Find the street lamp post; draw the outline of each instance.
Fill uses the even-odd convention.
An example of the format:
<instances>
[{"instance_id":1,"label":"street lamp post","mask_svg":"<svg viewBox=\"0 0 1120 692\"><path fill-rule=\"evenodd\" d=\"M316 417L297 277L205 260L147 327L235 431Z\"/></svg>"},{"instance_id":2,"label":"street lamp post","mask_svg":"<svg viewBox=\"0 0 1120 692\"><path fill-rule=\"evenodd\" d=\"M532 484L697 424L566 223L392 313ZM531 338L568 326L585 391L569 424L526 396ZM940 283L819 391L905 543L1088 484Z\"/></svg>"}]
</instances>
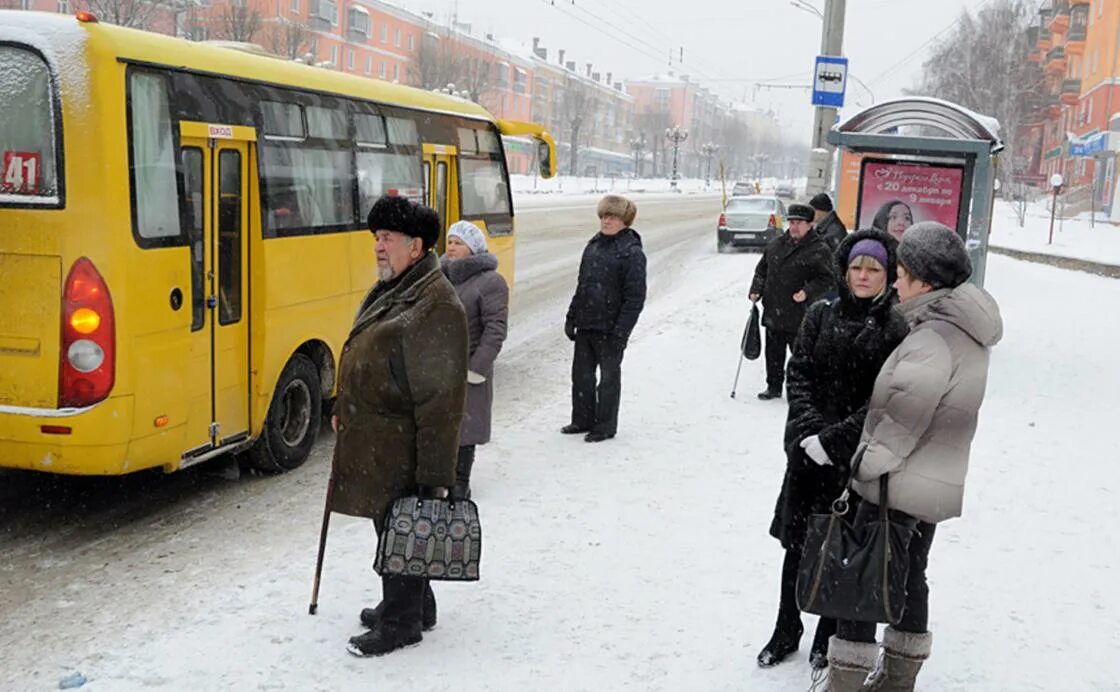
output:
<instances>
[{"instance_id":1,"label":"street lamp post","mask_svg":"<svg viewBox=\"0 0 1120 692\"><path fill-rule=\"evenodd\" d=\"M646 136L644 132L638 137L632 138L630 141L631 148L634 153L634 177L638 179L641 175L641 162L642 154L646 146Z\"/></svg>"},{"instance_id":2,"label":"street lamp post","mask_svg":"<svg viewBox=\"0 0 1120 692\"><path fill-rule=\"evenodd\" d=\"M675 126L666 130L665 135L667 139L673 143L673 166L670 185L672 191L677 191L679 175L678 170L678 157L680 144L687 140L688 136L687 130L683 130L679 126Z\"/></svg>"},{"instance_id":3,"label":"street lamp post","mask_svg":"<svg viewBox=\"0 0 1120 692\"><path fill-rule=\"evenodd\" d=\"M705 182L706 186L710 184L710 173L712 156L719 150L719 145L708 141L699 148L706 158Z\"/></svg>"}]
</instances>

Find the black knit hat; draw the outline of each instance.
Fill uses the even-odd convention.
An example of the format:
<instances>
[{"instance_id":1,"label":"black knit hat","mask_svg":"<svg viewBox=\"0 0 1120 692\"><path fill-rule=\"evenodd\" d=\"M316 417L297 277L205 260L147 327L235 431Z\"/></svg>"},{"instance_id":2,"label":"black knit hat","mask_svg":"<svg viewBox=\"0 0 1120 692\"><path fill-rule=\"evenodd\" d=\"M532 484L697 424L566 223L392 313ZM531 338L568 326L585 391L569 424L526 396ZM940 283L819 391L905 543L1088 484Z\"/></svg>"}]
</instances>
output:
<instances>
[{"instance_id":1,"label":"black knit hat","mask_svg":"<svg viewBox=\"0 0 1120 692\"><path fill-rule=\"evenodd\" d=\"M815 218L815 214L813 208L807 205L799 204L794 204L788 205L787 212L787 220L802 220L812 222Z\"/></svg>"},{"instance_id":2,"label":"black knit hat","mask_svg":"<svg viewBox=\"0 0 1120 692\"><path fill-rule=\"evenodd\" d=\"M972 265L963 241L958 234L946 226L937 222L927 221L910 226L906 231L897 249L898 261L914 278L924 281L934 288L954 288L965 282L972 275Z\"/></svg>"},{"instance_id":3,"label":"black knit hat","mask_svg":"<svg viewBox=\"0 0 1120 692\"><path fill-rule=\"evenodd\" d=\"M827 194L822 192L817 194L810 200L809 205L816 210L823 212L830 212L834 210L833 204L830 198Z\"/></svg>"},{"instance_id":4,"label":"black knit hat","mask_svg":"<svg viewBox=\"0 0 1120 692\"><path fill-rule=\"evenodd\" d=\"M438 215L428 207L420 206L403 197L384 195L377 200L372 207L367 218L367 224L370 231L375 233L380 230L397 232L421 239L425 250L431 249L439 239L440 227Z\"/></svg>"},{"instance_id":5,"label":"black knit hat","mask_svg":"<svg viewBox=\"0 0 1120 692\"><path fill-rule=\"evenodd\" d=\"M440 237L441 225L438 213L433 209L429 207L417 204L415 212L415 232L411 235L421 238L425 250L434 247Z\"/></svg>"}]
</instances>

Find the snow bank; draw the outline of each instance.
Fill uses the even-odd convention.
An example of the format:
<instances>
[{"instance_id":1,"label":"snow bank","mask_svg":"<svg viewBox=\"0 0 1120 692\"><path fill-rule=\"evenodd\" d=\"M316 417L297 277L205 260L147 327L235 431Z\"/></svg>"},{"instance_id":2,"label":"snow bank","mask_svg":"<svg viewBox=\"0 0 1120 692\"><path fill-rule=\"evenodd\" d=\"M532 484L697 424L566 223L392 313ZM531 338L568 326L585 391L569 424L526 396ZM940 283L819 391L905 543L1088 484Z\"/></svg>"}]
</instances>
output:
<instances>
[{"instance_id":1,"label":"snow bank","mask_svg":"<svg viewBox=\"0 0 1120 692\"><path fill-rule=\"evenodd\" d=\"M989 242L991 246L1116 265L1120 265L1120 228L1098 216L1095 226L1091 224L1087 212L1074 219L1056 219L1054 225L1053 242L1049 245L1050 212L1044 201L1033 202L1028 207L1024 226L1020 229L1013 202L999 199L995 205L992 228Z\"/></svg>"}]
</instances>

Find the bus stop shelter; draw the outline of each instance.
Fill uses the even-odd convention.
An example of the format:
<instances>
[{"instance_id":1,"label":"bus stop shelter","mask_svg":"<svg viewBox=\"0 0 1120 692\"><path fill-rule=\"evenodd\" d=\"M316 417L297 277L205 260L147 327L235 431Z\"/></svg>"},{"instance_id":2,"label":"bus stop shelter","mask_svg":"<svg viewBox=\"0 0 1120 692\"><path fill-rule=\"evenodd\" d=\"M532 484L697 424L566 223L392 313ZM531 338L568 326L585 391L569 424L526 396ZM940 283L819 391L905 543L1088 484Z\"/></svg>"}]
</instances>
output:
<instances>
[{"instance_id":1,"label":"bus stop shelter","mask_svg":"<svg viewBox=\"0 0 1120 692\"><path fill-rule=\"evenodd\" d=\"M869 228L877 212L906 207L913 223L931 220L942 222L962 235L975 269L971 281L983 285L992 213L998 153L1003 149L997 121L946 101L921 96L888 100L865 109L833 127L827 140L843 151L842 170L835 178L843 186L845 174L855 184L855 228Z\"/></svg>"}]
</instances>

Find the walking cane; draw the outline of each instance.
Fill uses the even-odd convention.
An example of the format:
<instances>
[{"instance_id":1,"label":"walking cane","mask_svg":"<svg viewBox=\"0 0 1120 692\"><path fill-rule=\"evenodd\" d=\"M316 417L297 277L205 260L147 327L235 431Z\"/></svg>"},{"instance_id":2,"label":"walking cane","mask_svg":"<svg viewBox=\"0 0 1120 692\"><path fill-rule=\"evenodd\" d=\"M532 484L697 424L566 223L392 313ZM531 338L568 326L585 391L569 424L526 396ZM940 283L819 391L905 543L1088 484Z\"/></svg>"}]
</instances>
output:
<instances>
[{"instance_id":1,"label":"walking cane","mask_svg":"<svg viewBox=\"0 0 1120 692\"><path fill-rule=\"evenodd\" d=\"M744 358L741 352L738 361L738 365L732 390L730 396L733 400L736 396L736 392L741 370L742 365Z\"/></svg>"},{"instance_id":2,"label":"walking cane","mask_svg":"<svg viewBox=\"0 0 1120 692\"><path fill-rule=\"evenodd\" d=\"M316 565L309 611L309 615L315 615L317 611L319 590L322 570L324 559L326 542L331 511L330 511L333 486L333 475L329 479L324 510Z\"/></svg>"},{"instance_id":3,"label":"walking cane","mask_svg":"<svg viewBox=\"0 0 1120 692\"><path fill-rule=\"evenodd\" d=\"M740 354L738 358L738 363L734 383L730 396L733 400L736 396L737 386L741 371L742 364L745 357L744 348L745 341L750 327L751 319L749 316L746 325L745 324L743 335L740 342Z\"/></svg>"}]
</instances>

